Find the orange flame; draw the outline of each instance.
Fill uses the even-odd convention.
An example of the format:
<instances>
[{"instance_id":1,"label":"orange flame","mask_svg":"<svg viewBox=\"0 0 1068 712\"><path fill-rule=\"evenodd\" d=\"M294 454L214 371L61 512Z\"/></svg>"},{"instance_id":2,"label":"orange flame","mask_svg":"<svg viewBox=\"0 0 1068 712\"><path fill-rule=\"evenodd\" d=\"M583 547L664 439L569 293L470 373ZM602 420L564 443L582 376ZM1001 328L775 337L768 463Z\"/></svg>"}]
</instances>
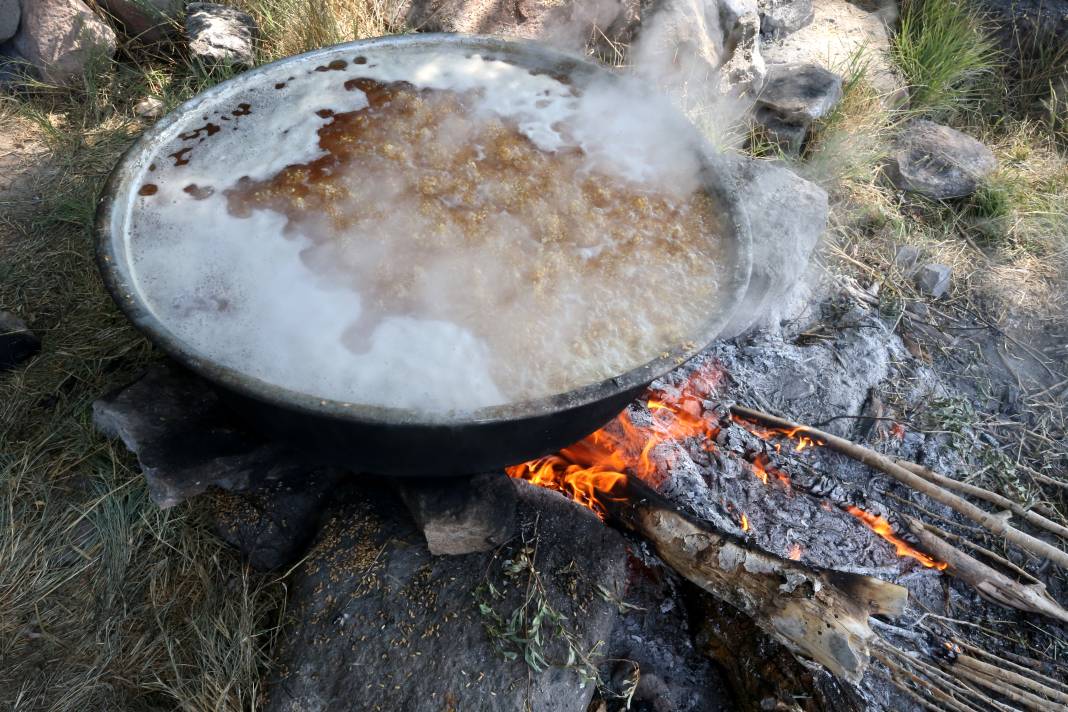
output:
<instances>
[{"instance_id":1,"label":"orange flame","mask_svg":"<svg viewBox=\"0 0 1068 712\"><path fill-rule=\"evenodd\" d=\"M646 405L651 419L648 424L637 425L625 411L608 425L575 444L554 455L506 468L507 475L561 492L604 517L603 500L618 499L618 489L630 473L654 485L659 484L653 452L660 443L701 436L703 447L711 451L720 429L704 416L703 402L717 386L721 376L718 370L697 371L674 393L650 391Z\"/></svg>"},{"instance_id":2,"label":"orange flame","mask_svg":"<svg viewBox=\"0 0 1068 712\"><path fill-rule=\"evenodd\" d=\"M748 518L745 513L741 513L740 521L740 525L743 532L747 532L750 530L750 526Z\"/></svg>"},{"instance_id":3,"label":"orange flame","mask_svg":"<svg viewBox=\"0 0 1068 712\"><path fill-rule=\"evenodd\" d=\"M794 452L800 452L809 448L823 446L825 443L813 437L800 433L805 430L804 425L789 429L766 427L737 415L732 415L733 421L761 439L769 441L782 437L795 441ZM774 447L777 453L781 451L781 445L775 442Z\"/></svg>"},{"instance_id":4,"label":"orange flame","mask_svg":"<svg viewBox=\"0 0 1068 712\"><path fill-rule=\"evenodd\" d=\"M895 534L890 524L884 517L872 514L852 505L846 507L848 512L860 520L874 532L881 537L895 546L896 552L899 556L914 558L926 567L933 568L941 571L948 567L948 563L938 561L913 547Z\"/></svg>"}]
</instances>

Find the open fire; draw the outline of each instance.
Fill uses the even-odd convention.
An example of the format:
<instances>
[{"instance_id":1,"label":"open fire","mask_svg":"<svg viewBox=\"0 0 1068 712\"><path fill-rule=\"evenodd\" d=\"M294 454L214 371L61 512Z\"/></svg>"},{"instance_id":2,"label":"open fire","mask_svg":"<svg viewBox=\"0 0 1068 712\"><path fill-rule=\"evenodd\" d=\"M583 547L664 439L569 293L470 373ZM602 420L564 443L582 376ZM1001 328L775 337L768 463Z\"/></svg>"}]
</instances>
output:
<instances>
[{"instance_id":1,"label":"open fire","mask_svg":"<svg viewBox=\"0 0 1068 712\"><path fill-rule=\"evenodd\" d=\"M560 492L605 518L605 502L625 500L627 477L636 477L654 488L663 483L654 453L662 443L697 439L691 443L709 452L716 451L716 440L724 424L719 415L708 410L705 405L724 378L724 373L713 366L697 370L677 389L649 390L645 404L649 418L634 417L629 410L622 413L611 423L579 442L554 454L505 469L509 476ZM913 558L925 567L943 570L948 565L917 549L898 535L886 518L847 503L839 506L893 546L898 556ZM793 430L769 428L732 415L730 421L770 444L775 453L781 453L785 446L795 453L822 446L822 442ZM765 452L756 452L746 458L750 472L766 486L776 479L791 494L793 489L789 474L771 464L771 457ZM742 532L749 532L753 526L745 512L737 511L734 519ZM801 544L788 545L788 558L799 561L802 551ZM732 504L724 503L729 511L736 512Z\"/></svg>"}]
</instances>

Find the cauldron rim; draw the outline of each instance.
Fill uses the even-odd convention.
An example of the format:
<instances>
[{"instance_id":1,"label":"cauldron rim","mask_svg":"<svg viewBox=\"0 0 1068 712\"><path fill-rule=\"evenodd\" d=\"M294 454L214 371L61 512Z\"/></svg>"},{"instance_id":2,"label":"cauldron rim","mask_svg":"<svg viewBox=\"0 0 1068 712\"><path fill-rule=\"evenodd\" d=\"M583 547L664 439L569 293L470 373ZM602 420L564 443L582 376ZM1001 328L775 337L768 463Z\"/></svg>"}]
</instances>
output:
<instances>
[{"instance_id":1,"label":"cauldron rim","mask_svg":"<svg viewBox=\"0 0 1068 712\"><path fill-rule=\"evenodd\" d=\"M126 262L124 214L140 167L170 127L197 112L238 83L252 87L279 74L341 54L389 48L489 53L497 59L524 61L574 78L579 72L589 76L611 76L610 68L532 41L446 33L428 33L380 37L333 45L261 65L207 89L169 112L126 150L109 176L97 206L95 228L97 263L109 293L133 324L169 356L200 375L244 397L292 412L360 424L430 427L505 424L576 410L639 388L672 371L703 350L727 324L748 288L752 256L749 222L737 194L726 159L699 137L705 189L725 208L730 227L727 237L734 263L725 273L720 295L722 308L706 323L703 333L674 347L657 358L617 376L548 397L474 409L437 412L363 404L330 399L279 386L199 356L155 317L124 270ZM114 230L120 219L123 230Z\"/></svg>"}]
</instances>

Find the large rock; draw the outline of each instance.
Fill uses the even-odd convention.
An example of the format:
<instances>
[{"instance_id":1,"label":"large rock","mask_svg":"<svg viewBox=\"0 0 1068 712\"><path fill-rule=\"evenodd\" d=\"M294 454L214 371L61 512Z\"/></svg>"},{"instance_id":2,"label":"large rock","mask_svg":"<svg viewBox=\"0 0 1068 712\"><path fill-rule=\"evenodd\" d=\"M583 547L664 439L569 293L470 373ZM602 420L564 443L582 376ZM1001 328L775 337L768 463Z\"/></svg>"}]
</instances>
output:
<instances>
[{"instance_id":1,"label":"large rock","mask_svg":"<svg viewBox=\"0 0 1068 712\"><path fill-rule=\"evenodd\" d=\"M407 26L429 31L496 34L545 41L571 50L582 51L589 42L611 55L613 45L629 45L632 63L658 76L677 68L679 62L693 59L701 64L697 67L686 67L686 74L691 77L702 71L720 73L718 83L723 91L736 92L759 88L764 72L759 45L760 21L756 0L600 0L593 2L578 0L522 0L500 3L478 0L407 0L402 11Z\"/></svg>"},{"instance_id":2,"label":"large rock","mask_svg":"<svg viewBox=\"0 0 1068 712\"><path fill-rule=\"evenodd\" d=\"M789 153L798 154L813 122L828 115L843 97L842 78L818 65L810 64L785 64L770 66L764 88L758 96L753 113L755 121L763 127L764 133Z\"/></svg>"},{"instance_id":3,"label":"large rock","mask_svg":"<svg viewBox=\"0 0 1068 712\"><path fill-rule=\"evenodd\" d=\"M740 306L720 336L729 338L761 326L777 326L779 319L785 316L795 290L803 287L801 281L813 252L828 222L828 196L823 189L776 163L732 155L728 160L736 191L748 216L753 246L753 267L748 290Z\"/></svg>"},{"instance_id":4,"label":"large rock","mask_svg":"<svg viewBox=\"0 0 1068 712\"><path fill-rule=\"evenodd\" d=\"M337 508L308 557L291 578L288 611L294 622L284 628L266 709L270 712L345 710L428 712L447 710L507 712L585 712L595 688L577 670L586 654L598 662L616 621L626 575L626 550L620 535L602 525L593 514L553 492L520 482L519 535L499 551L435 558L399 503L363 487ZM522 650L516 638L532 635L536 616L540 641ZM569 648L577 655L568 666ZM559 633L562 624L571 642Z\"/></svg>"},{"instance_id":5,"label":"large rock","mask_svg":"<svg viewBox=\"0 0 1068 712\"><path fill-rule=\"evenodd\" d=\"M115 32L80 0L23 0L21 25L13 40L14 49L28 62L45 81L60 84L76 81L84 72L88 63L100 55L112 56L116 48Z\"/></svg>"},{"instance_id":6,"label":"large rock","mask_svg":"<svg viewBox=\"0 0 1068 712\"><path fill-rule=\"evenodd\" d=\"M246 490L270 481L279 481L308 472L312 467L302 458L281 444L264 440L242 427L208 384L199 378L166 366L151 367L138 381L93 402L93 422L95 427L109 437L120 439L138 458L152 498L160 507L170 507L213 486L228 490Z\"/></svg>"},{"instance_id":7,"label":"large rock","mask_svg":"<svg viewBox=\"0 0 1068 712\"><path fill-rule=\"evenodd\" d=\"M20 23L21 15L20 0L0 0L0 42L3 42L13 37L16 33Z\"/></svg>"},{"instance_id":8,"label":"large rock","mask_svg":"<svg viewBox=\"0 0 1068 712\"><path fill-rule=\"evenodd\" d=\"M867 66L866 78L885 98L888 104L897 104L904 100L906 83L889 58L890 34L887 28L887 16L884 12L866 10L847 0L812 0L813 21L790 35L762 45L761 52L768 67L777 64L818 64L836 73L846 74L859 55Z\"/></svg>"},{"instance_id":9,"label":"large rock","mask_svg":"<svg viewBox=\"0 0 1068 712\"><path fill-rule=\"evenodd\" d=\"M157 42L170 36L174 32L176 19L180 14L187 0L98 0L100 6L120 24L126 36L146 42Z\"/></svg>"},{"instance_id":10,"label":"large rock","mask_svg":"<svg viewBox=\"0 0 1068 712\"><path fill-rule=\"evenodd\" d=\"M758 0L761 21L760 26L762 36L770 38L784 37L810 24L814 18L812 0Z\"/></svg>"},{"instance_id":11,"label":"large rock","mask_svg":"<svg viewBox=\"0 0 1068 712\"><path fill-rule=\"evenodd\" d=\"M996 159L991 151L979 141L957 130L919 118L906 125L897 138L896 145L889 158L887 172L892 181L902 190L938 200L968 196L976 190L983 179L998 167Z\"/></svg>"},{"instance_id":12,"label":"large rock","mask_svg":"<svg viewBox=\"0 0 1068 712\"><path fill-rule=\"evenodd\" d=\"M23 321L10 312L0 311L0 371L9 369L20 364L39 352L41 345L41 341L27 326Z\"/></svg>"},{"instance_id":13,"label":"large rock","mask_svg":"<svg viewBox=\"0 0 1068 712\"><path fill-rule=\"evenodd\" d=\"M254 19L248 14L227 6L213 3L196 2L188 5L185 24L189 50L192 57L207 66L220 65L236 67L251 67L255 62L254 40L258 32Z\"/></svg>"}]
</instances>

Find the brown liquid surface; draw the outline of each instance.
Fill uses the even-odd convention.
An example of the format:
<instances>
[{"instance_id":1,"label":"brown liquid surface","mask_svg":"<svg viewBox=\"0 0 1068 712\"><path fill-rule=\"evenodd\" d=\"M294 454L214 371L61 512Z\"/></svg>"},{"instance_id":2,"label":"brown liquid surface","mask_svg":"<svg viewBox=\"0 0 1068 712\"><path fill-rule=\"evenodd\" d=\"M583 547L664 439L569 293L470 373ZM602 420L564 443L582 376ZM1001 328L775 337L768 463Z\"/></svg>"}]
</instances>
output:
<instances>
[{"instance_id":1,"label":"brown liquid surface","mask_svg":"<svg viewBox=\"0 0 1068 712\"><path fill-rule=\"evenodd\" d=\"M445 320L462 326L488 344L493 379L506 396L516 399L547 396L610 377L645 363L698 334L714 309L723 256L723 224L712 199L700 191L682 199L591 170L580 150L545 153L509 123L495 117L471 118L477 94L417 89L405 82L384 84L367 79L351 79L344 87L365 92L370 106L350 112L317 111L327 122L317 133L325 155L307 163L290 165L265 181L240 180L226 195L231 214L243 218L260 209L285 214L288 232L311 240L301 257L308 267L335 283L360 292L364 312L344 337L354 352L366 349L375 326L388 315Z\"/></svg>"}]
</instances>

